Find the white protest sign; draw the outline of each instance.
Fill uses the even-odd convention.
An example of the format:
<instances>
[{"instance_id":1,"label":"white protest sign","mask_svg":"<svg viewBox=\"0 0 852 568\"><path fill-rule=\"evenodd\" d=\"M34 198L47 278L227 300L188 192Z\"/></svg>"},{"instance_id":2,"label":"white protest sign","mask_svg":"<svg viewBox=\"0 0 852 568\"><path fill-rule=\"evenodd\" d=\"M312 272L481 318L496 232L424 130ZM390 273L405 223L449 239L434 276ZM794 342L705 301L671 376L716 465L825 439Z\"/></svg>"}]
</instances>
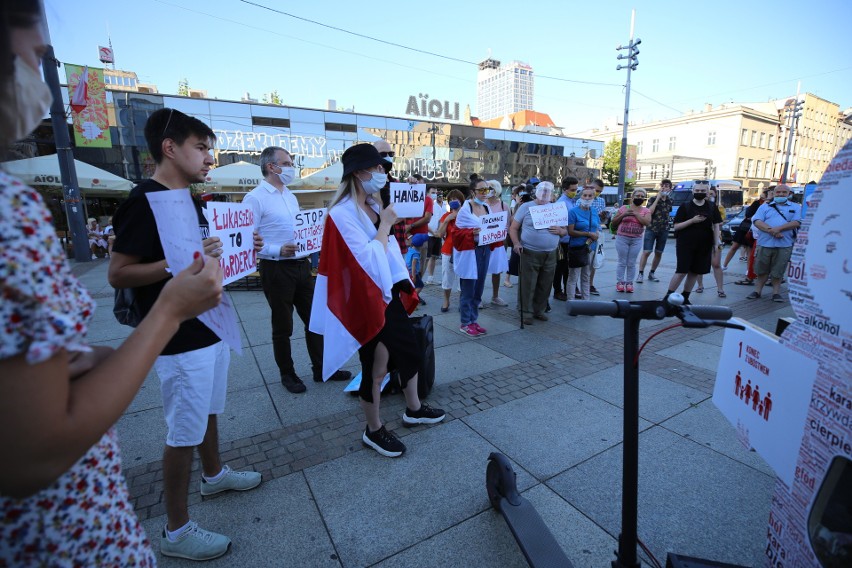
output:
<instances>
[{"instance_id":1,"label":"white protest sign","mask_svg":"<svg viewBox=\"0 0 852 568\"><path fill-rule=\"evenodd\" d=\"M320 208L301 211L294 216L295 220L294 229L294 240L297 247L295 255L297 258L304 257L321 250L325 219L327 215L327 208Z\"/></svg>"},{"instance_id":2,"label":"white protest sign","mask_svg":"<svg viewBox=\"0 0 852 568\"><path fill-rule=\"evenodd\" d=\"M480 217L480 222L479 245L489 245L493 243L505 241L507 234L508 212L505 211L486 215Z\"/></svg>"},{"instance_id":3,"label":"white protest sign","mask_svg":"<svg viewBox=\"0 0 852 568\"><path fill-rule=\"evenodd\" d=\"M392 182L390 185L390 203L394 205L394 210L399 218L420 218L424 216L425 208L425 184L413 184L398 182Z\"/></svg>"},{"instance_id":4,"label":"white protest sign","mask_svg":"<svg viewBox=\"0 0 852 568\"><path fill-rule=\"evenodd\" d=\"M199 227L199 218L187 189L153 192L146 194L156 221L159 236L167 262L172 272L176 274L190 265L196 252L203 252L202 239ZM241 343L236 315L232 305L223 297L223 301L216 307L201 315L199 319L219 337L238 353L241 353Z\"/></svg>"},{"instance_id":5,"label":"white protest sign","mask_svg":"<svg viewBox=\"0 0 852 568\"><path fill-rule=\"evenodd\" d=\"M256 255L253 244L254 216L253 210L250 205L239 203L208 202L205 211L206 216L210 225L210 236L218 237L222 242L223 253L219 260L223 271L223 285L226 285L256 271Z\"/></svg>"},{"instance_id":6,"label":"white protest sign","mask_svg":"<svg viewBox=\"0 0 852 568\"><path fill-rule=\"evenodd\" d=\"M568 209L563 201L544 205L532 206L529 209L529 213L532 217L533 223L535 229L545 229L554 226L566 226L569 224L568 219Z\"/></svg>"},{"instance_id":7,"label":"white protest sign","mask_svg":"<svg viewBox=\"0 0 852 568\"><path fill-rule=\"evenodd\" d=\"M778 338L747 322L735 318L735 322L745 326L745 330L726 329L717 374L713 397L713 402L738 431L741 438L761 455L783 481L789 485L793 482L804 422L811 399L811 393L817 370L817 363L779 343Z\"/></svg>"}]
</instances>

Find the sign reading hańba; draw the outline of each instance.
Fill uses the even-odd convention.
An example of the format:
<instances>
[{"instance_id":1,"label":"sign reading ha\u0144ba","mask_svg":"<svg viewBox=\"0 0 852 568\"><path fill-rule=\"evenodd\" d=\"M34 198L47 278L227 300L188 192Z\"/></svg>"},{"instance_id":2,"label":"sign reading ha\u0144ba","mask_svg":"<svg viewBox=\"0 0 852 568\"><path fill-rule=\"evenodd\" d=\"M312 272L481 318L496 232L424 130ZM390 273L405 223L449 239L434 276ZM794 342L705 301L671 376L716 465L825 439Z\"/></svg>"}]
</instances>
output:
<instances>
[{"instance_id":1,"label":"sign reading ha\u0144ba","mask_svg":"<svg viewBox=\"0 0 852 568\"><path fill-rule=\"evenodd\" d=\"M390 203L394 205L394 210L399 218L419 218L424 215L425 207L425 184L412 184L400 182L394 182L390 184Z\"/></svg>"}]
</instances>

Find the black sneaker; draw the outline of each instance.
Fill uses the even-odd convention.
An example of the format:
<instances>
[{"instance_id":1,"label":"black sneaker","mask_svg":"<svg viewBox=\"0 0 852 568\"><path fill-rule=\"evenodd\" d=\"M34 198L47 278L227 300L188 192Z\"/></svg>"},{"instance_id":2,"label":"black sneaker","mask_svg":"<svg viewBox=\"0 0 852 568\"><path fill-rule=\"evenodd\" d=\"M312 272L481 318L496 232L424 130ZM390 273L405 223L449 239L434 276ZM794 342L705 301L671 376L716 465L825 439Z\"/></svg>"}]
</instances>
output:
<instances>
[{"instance_id":1,"label":"black sneaker","mask_svg":"<svg viewBox=\"0 0 852 568\"><path fill-rule=\"evenodd\" d=\"M290 392L296 394L303 393L306 391L306 387L299 377L294 373L281 373L281 384Z\"/></svg>"},{"instance_id":2,"label":"black sneaker","mask_svg":"<svg viewBox=\"0 0 852 568\"><path fill-rule=\"evenodd\" d=\"M600 294L598 290L593 286L590 286L590 294L592 295L599 296Z\"/></svg>"},{"instance_id":3,"label":"black sneaker","mask_svg":"<svg viewBox=\"0 0 852 568\"><path fill-rule=\"evenodd\" d=\"M402 416L403 424L407 426L411 426L419 424L434 424L442 421L445 417L445 411L433 408L424 402L421 402L421 408L417 411L413 411L407 408Z\"/></svg>"},{"instance_id":4,"label":"black sneaker","mask_svg":"<svg viewBox=\"0 0 852 568\"><path fill-rule=\"evenodd\" d=\"M328 381L350 381L352 377L351 372L343 370L339 370L333 374L329 377ZM313 372L313 378L314 382L323 382L321 372Z\"/></svg>"},{"instance_id":5,"label":"black sneaker","mask_svg":"<svg viewBox=\"0 0 852 568\"><path fill-rule=\"evenodd\" d=\"M550 307L549 301L546 306L545 312L548 313L550 313L552 310L551 305Z\"/></svg>"},{"instance_id":6,"label":"black sneaker","mask_svg":"<svg viewBox=\"0 0 852 568\"><path fill-rule=\"evenodd\" d=\"M647 279L651 282L659 282L659 278L656 277L653 271L651 272L650 272Z\"/></svg>"},{"instance_id":7,"label":"black sneaker","mask_svg":"<svg viewBox=\"0 0 852 568\"><path fill-rule=\"evenodd\" d=\"M369 426L366 427L362 439L363 444L373 449L382 455L389 457L399 457L405 452L406 448L404 444L392 433L387 431L384 424L380 429L374 432L370 432Z\"/></svg>"}]
</instances>

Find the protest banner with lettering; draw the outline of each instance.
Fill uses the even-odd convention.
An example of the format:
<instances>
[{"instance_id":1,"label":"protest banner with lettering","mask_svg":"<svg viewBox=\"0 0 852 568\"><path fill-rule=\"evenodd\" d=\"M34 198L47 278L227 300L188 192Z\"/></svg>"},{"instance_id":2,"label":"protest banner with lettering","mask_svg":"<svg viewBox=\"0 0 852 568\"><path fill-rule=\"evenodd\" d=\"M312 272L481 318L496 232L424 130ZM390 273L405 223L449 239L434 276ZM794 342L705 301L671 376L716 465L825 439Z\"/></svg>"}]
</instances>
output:
<instances>
[{"instance_id":1,"label":"protest banner with lettering","mask_svg":"<svg viewBox=\"0 0 852 568\"><path fill-rule=\"evenodd\" d=\"M327 208L320 208L301 211L295 215L294 236L294 240L297 247L295 258L301 258L320 251L321 249L325 221L327 214Z\"/></svg>"},{"instance_id":2,"label":"protest banner with lettering","mask_svg":"<svg viewBox=\"0 0 852 568\"><path fill-rule=\"evenodd\" d=\"M203 252L202 237L199 227L199 220L188 189L153 192L146 194L156 221L160 239L168 265L172 273L176 274L191 265L195 252ZM222 301L218 306L199 316L200 320L235 351L241 355L241 342L236 314L226 295L222 295Z\"/></svg>"},{"instance_id":3,"label":"protest banner with lettering","mask_svg":"<svg viewBox=\"0 0 852 568\"><path fill-rule=\"evenodd\" d=\"M550 204L534 206L529 207L529 212L532 218L535 229L545 229L554 226L568 226L568 209L564 202L556 202Z\"/></svg>"},{"instance_id":4,"label":"protest banner with lettering","mask_svg":"<svg viewBox=\"0 0 852 568\"><path fill-rule=\"evenodd\" d=\"M713 396L713 402L737 430L740 439L759 454L788 485L793 482L800 446L803 423L807 414L817 369L817 363L781 345L777 337L743 320L734 319L746 330L727 329L724 337Z\"/></svg>"},{"instance_id":5,"label":"protest banner with lettering","mask_svg":"<svg viewBox=\"0 0 852 568\"><path fill-rule=\"evenodd\" d=\"M219 260L223 271L223 285L229 284L257 270L256 255L253 244L254 214L252 206L240 203L208 202L205 211L210 227L210 236L217 236L222 242L223 253Z\"/></svg>"},{"instance_id":6,"label":"protest banner with lettering","mask_svg":"<svg viewBox=\"0 0 852 568\"><path fill-rule=\"evenodd\" d=\"M480 217L480 222L479 245L489 245L496 242L501 242L505 241L508 232L507 228L508 220L508 211L490 214Z\"/></svg>"},{"instance_id":7,"label":"protest banner with lettering","mask_svg":"<svg viewBox=\"0 0 852 568\"><path fill-rule=\"evenodd\" d=\"M399 218L419 218L423 217L425 210L425 196L426 184L413 184L398 182L394 182L390 184L390 203L394 205L394 210Z\"/></svg>"}]
</instances>

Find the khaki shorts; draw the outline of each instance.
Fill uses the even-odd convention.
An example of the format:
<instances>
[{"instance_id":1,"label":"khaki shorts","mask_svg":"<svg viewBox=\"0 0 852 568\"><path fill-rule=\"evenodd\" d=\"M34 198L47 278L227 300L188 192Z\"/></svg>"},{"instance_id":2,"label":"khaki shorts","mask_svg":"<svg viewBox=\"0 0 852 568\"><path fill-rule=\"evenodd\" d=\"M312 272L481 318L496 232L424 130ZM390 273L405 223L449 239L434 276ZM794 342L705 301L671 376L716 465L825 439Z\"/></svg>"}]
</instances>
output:
<instances>
[{"instance_id":1,"label":"khaki shorts","mask_svg":"<svg viewBox=\"0 0 852 568\"><path fill-rule=\"evenodd\" d=\"M785 273L791 257L792 247L768 247L762 246L757 248L754 264L754 271L759 276L768 275L773 279L782 279Z\"/></svg>"}]
</instances>

